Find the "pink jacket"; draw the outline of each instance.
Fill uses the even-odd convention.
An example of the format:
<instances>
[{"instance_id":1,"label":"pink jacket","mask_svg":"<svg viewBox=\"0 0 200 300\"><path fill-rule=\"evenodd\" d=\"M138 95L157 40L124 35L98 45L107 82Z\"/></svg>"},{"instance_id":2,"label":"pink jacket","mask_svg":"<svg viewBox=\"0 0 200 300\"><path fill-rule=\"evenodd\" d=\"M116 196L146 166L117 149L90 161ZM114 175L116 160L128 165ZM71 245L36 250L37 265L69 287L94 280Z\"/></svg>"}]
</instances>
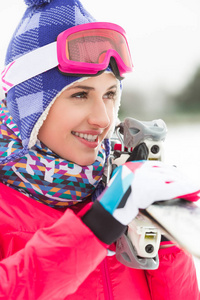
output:
<instances>
[{"instance_id":1,"label":"pink jacket","mask_svg":"<svg viewBox=\"0 0 200 300\"><path fill-rule=\"evenodd\" d=\"M145 271L128 268L118 262L114 256L107 256L107 251L105 247L72 210L68 209L63 213L35 201L0 183L0 253L1 257L0 266L0 299L30 300L35 299L46 300L59 300L63 299L70 300L119 300L123 299L148 300L179 300L200 299L196 276L195 268L191 257L176 247L169 248L160 250L160 265L158 269L153 271Z\"/></svg>"}]
</instances>

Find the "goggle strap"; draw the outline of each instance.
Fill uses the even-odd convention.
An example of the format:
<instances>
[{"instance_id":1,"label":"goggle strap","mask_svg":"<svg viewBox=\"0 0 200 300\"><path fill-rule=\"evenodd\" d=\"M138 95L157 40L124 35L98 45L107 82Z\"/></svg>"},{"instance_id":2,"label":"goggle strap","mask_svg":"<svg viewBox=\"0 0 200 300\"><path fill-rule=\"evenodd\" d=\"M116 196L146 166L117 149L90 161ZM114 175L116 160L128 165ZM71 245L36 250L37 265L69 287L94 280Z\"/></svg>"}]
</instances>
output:
<instances>
[{"instance_id":1,"label":"goggle strap","mask_svg":"<svg viewBox=\"0 0 200 300\"><path fill-rule=\"evenodd\" d=\"M7 93L12 87L17 85L31 78L36 76L57 66L58 66L57 51L57 41L51 43L40 48L38 48L20 57L14 61L7 65L1 74L2 84L3 90Z\"/></svg>"}]
</instances>

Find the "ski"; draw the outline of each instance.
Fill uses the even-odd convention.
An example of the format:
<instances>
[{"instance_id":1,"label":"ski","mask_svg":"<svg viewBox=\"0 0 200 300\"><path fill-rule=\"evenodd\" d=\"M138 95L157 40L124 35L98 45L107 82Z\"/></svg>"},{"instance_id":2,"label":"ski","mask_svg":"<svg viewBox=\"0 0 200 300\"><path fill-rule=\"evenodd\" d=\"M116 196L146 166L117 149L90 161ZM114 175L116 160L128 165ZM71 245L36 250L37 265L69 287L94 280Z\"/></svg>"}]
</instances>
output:
<instances>
[{"instance_id":1,"label":"ski","mask_svg":"<svg viewBox=\"0 0 200 300\"><path fill-rule=\"evenodd\" d=\"M144 210L140 210L140 212L153 222L155 226L159 227L164 235L172 241L176 243L181 248L185 250L195 256L200 258L200 208L195 202L191 202L183 199L172 199L174 200L161 201L150 206Z\"/></svg>"}]
</instances>

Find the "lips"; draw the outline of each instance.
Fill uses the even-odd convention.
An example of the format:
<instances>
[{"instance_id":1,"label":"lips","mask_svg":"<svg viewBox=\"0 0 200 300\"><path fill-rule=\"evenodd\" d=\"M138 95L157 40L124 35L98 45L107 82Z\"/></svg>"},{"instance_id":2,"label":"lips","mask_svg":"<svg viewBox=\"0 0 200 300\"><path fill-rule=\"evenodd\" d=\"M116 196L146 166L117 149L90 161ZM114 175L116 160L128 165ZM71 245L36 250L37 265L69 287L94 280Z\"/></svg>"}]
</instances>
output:
<instances>
[{"instance_id":1,"label":"lips","mask_svg":"<svg viewBox=\"0 0 200 300\"><path fill-rule=\"evenodd\" d=\"M72 131L72 134L85 140L89 142L95 142L97 140L98 136L96 133L96 135L83 133Z\"/></svg>"}]
</instances>

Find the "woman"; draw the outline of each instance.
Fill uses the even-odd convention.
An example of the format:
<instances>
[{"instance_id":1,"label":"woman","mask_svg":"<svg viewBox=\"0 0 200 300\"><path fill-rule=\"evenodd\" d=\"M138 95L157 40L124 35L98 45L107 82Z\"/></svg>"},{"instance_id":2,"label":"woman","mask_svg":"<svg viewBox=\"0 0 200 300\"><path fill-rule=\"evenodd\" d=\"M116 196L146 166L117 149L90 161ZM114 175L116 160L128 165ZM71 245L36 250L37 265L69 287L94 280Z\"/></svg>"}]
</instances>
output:
<instances>
[{"instance_id":1,"label":"woman","mask_svg":"<svg viewBox=\"0 0 200 300\"><path fill-rule=\"evenodd\" d=\"M0 217L1 223L0 242L1 246L0 279L0 299L156 299L198 299L199 295L194 265L190 256L168 242L160 251L160 264L158 270L147 271L128 268L117 261L115 255L115 242L127 228L127 226L136 216L139 208L146 207L156 200L165 200L193 193L195 198L198 191L196 187L180 178L177 170L160 163L142 162L128 163L118 168L104 192L101 180L106 159L110 152L109 138L112 133L118 113L121 85L120 80L124 73L131 70L129 51L121 28L116 25L104 23L96 23L78 1L54 0L25 0L29 6L9 45L2 79L7 97L2 103L0 138L1 151L0 170ZM68 54L71 50L76 57L71 64ZM120 52L119 31L123 47L125 55ZM97 53L100 60L96 64L94 58ZM150 183L143 186L144 181Z\"/></svg>"}]
</instances>

